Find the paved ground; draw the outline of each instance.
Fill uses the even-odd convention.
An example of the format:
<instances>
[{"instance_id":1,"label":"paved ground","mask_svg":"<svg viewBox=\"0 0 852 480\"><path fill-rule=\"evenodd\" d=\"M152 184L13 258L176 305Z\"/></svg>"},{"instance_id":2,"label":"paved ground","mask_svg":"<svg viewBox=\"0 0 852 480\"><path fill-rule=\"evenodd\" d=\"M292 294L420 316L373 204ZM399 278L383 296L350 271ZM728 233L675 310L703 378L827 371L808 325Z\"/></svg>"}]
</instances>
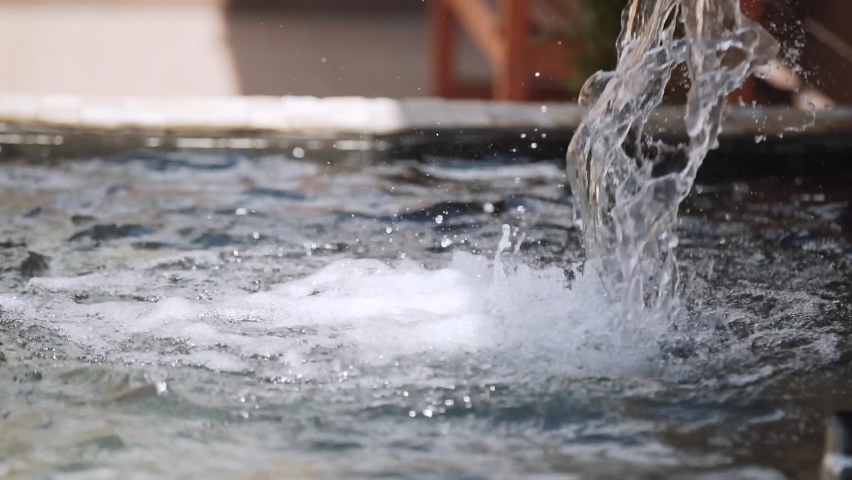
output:
<instances>
[{"instance_id":1,"label":"paved ground","mask_svg":"<svg viewBox=\"0 0 852 480\"><path fill-rule=\"evenodd\" d=\"M238 0L230 8L220 0L0 0L0 93L62 93L88 95L305 95L328 96L346 95L403 97L429 94L428 32L424 7L421 0L356 0L360 8L351 8L355 2L312 0L312 8L304 8L307 2ZM488 66L467 41L460 57L460 70L469 77L488 77Z\"/></svg>"}]
</instances>

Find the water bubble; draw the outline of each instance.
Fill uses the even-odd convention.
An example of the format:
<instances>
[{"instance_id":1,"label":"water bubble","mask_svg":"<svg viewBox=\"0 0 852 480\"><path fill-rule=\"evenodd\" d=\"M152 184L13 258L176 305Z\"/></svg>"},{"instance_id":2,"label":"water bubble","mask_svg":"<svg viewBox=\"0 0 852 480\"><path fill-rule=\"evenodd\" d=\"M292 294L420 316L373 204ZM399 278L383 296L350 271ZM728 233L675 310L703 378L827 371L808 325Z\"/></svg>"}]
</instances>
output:
<instances>
[{"instance_id":1,"label":"water bubble","mask_svg":"<svg viewBox=\"0 0 852 480\"><path fill-rule=\"evenodd\" d=\"M535 72L535 77L540 77L540 72Z\"/></svg>"},{"instance_id":2,"label":"water bubble","mask_svg":"<svg viewBox=\"0 0 852 480\"><path fill-rule=\"evenodd\" d=\"M246 215L248 214L248 210L245 208L240 207L235 210L235 215L242 216Z\"/></svg>"},{"instance_id":3,"label":"water bubble","mask_svg":"<svg viewBox=\"0 0 852 480\"><path fill-rule=\"evenodd\" d=\"M408 416L412 418L416 417L416 412L412 410L410 412L409 410Z\"/></svg>"},{"instance_id":4,"label":"water bubble","mask_svg":"<svg viewBox=\"0 0 852 480\"><path fill-rule=\"evenodd\" d=\"M443 223L444 219L443 215L438 214L434 219L436 223L440 225L441 224Z\"/></svg>"},{"instance_id":5,"label":"water bubble","mask_svg":"<svg viewBox=\"0 0 852 480\"><path fill-rule=\"evenodd\" d=\"M453 240L450 239L446 237L441 240L440 244L442 248L447 248L451 245L453 244Z\"/></svg>"},{"instance_id":6,"label":"water bubble","mask_svg":"<svg viewBox=\"0 0 852 480\"><path fill-rule=\"evenodd\" d=\"M427 409L423 410L423 415L428 418L432 418L433 414L433 413L430 409Z\"/></svg>"},{"instance_id":7,"label":"water bubble","mask_svg":"<svg viewBox=\"0 0 852 480\"><path fill-rule=\"evenodd\" d=\"M546 113L548 111L548 107L546 105L542 105L541 107L541 111L542 113Z\"/></svg>"},{"instance_id":8,"label":"water bubble","mask_svg":"<svg viewBox=\"0 0 852 480\"><path fill-rule=\"evenodd\" d=\"M304 157L305 153L304 149L301 148L301 147L297 147L293 149L292 153L294 158L300 159Z\"/></svg>"},{"instance_id":9,"label":"water bubble","mask_svg":"<svg viewBox=\"0 0 852 480\"><path fill-rule=\"evenodd\" d=\"M483 206L483 211L486 213L490 214L494 212L495 210L495 208L493 204L491 203L485 203Z\"/></svg>"},{"instance_id":10,"label":"water bubble","mask_svg":"<svg viewBox=\"0 0 852 480\"><path fill-rule=\"evenodd\" d=\"M532 149L536 149L537 147L537 143L533 142L534 143L530 143L532 144L530 145Z\"/></svg>"}]
</instances>

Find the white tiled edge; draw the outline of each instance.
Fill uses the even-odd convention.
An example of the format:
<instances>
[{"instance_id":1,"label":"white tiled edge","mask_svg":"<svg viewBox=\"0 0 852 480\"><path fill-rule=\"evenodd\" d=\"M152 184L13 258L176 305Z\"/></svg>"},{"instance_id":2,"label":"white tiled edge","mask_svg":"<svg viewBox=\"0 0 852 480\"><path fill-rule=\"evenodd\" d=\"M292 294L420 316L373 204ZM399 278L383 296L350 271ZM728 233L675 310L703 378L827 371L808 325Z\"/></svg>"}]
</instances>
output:
<instances>
[{"instance_id":1,"label":"white tiled edge","mask_svg":"<svg viewBox=\"0 0 852 480\"><path fill-rule=\"evenodd\" d=\"M580 110L572 103L519 104L479 101L452 101L428 98L399 100L352 97L321 98L307 97L112 97L83 97L64 95L0 95L0 123L49 127L68 127L101 130L129 129L179 131L193 130L216 131L259 131L308 134L388 134L412 129L483 128L575 127L580 121Z\"/></svg>"},{"instance_id":2,"label":"white tiled edge","mask_svg":"<svg viewBox=\"0 0 852 480\"><path fill-rule=\"evenodd\" d=\"M319 98L307 97L84 97L65 95L0 95L0 123L23 131L55 128L106 131L116 130L155 134L159 132L203 132L210 135L229 132L264 133L323 137L347 135L382 135L422 129L429 130L502 129L506 130L557 129L574 130L580 123L582 113L575 103L514 103L426 98L395 100L383 98L341 97ZM766 108L731 110L724 132L747 135L837 131L852 132L852 109L845 107L822 111L815 117L809 112L774 107ZM682 110L676 107L662 107L655 117L660 131L683 131Z\"/></svg>"}]
</instances>

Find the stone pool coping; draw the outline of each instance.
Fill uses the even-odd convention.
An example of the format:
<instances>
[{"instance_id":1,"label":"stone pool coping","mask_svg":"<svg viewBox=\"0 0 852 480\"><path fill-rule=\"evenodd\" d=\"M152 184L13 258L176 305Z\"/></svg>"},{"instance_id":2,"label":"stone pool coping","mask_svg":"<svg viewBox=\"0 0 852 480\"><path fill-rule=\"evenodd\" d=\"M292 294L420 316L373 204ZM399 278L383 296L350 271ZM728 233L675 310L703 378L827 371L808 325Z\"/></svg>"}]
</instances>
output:
<instances>
[{"instance_id":1,"label":"stone pool coping","mask_svg":"<svg viewBox=\"0 0 852 480\"><path fill-rule=\"evenodd\" d=\"M338 134L388 135L410 130L497 129L575 129L581 119L581 111L575 104L562 102L520 103L422 98L397 100L382 98L338 97L322 98L300 97L87 97L64 95L0 95L0 123L22 129L43 127L113 131L120 130L221 133L240 131L270 132L325 136ZM729 134L762 134L771 135L794 131L804 133L842 130L852 131L852 108L844 107L813 113L783 107L735 108L731 109L725 131ZM654 119L661 126L678 134L682 128L682 107L661 107Z\"/></svg>"},{"instance_id":2,"label":"stone pool coping","mask_svg":"<svg viewBox=\"0 0 852 480\"><path fill-rule=\"evenodd\" d=\"M505 138L534 138L550 132L549 142L566 142L581 120L581 110L573 103L518 103L420 98L397 100L381 98L340 97L336 98L285 97L86 97L67 95L8 95L0 95L0 146L17 146L19 151L34 147L48 147L61 150L67 154L124 151L142 148L244 150L290 149L303 144L311 150L364 151L392 150L394 143L413 145L461 142L477 137L479 142ZM852 112L852 108L844 107L813 113L781 107L755 108L736 107L730 110L723 132L723 138L737 137L753 139L813 136L852 137ZM664 106L654 114L652 127L660 135L684 138L683 108Z\"/></svg>"}]
</instances>

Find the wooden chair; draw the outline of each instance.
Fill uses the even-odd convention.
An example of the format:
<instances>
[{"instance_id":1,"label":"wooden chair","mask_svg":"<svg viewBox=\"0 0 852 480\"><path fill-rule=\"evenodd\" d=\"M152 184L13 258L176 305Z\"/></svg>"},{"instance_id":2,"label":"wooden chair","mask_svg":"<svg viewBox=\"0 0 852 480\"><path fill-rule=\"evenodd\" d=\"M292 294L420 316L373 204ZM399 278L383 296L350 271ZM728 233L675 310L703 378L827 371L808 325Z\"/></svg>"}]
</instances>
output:
<instances>
[{"instance_id":1,"label":"wooden chair","mask_svg":"<svg viewBox=\"0 0 852 480\"><path fill-rule=\"evenodd\" d=\"M481 97L510 101L523 101L557 95L566 96L565 87L576 71L571 58L576 58L577 48L563 33L570 23L576 3L572 1L557 0L431 0L432 14L434 94L444 98ZM455 34L458 26L463 27L492 66L494 80L491 86L466 85L458 79L455 70Z\"/></svg>"},{"instance_id":2,"label":"wooden chair","mask_svg":"<svg viewBox=\"0 0 852 480\"><path fill-rule=\"evenodd\" d=\"M575 61L578 57L579 45L565 34L581 4L575 0L431 0L432 12L433 89L436 96L447 98L487 98L512 101L565 98L571 95L565 88L576 73ZM494 84L487 86L466 84L458 78L454 69L455 59L455 38L459 25L466 31L489 62L493 71ZM753 77L730 96L730 102L750 104L757 99L758 81ZM767 0L742 0L741 6L745 15L756 21L762 20Z\"/></svg>"}]
</instances>

